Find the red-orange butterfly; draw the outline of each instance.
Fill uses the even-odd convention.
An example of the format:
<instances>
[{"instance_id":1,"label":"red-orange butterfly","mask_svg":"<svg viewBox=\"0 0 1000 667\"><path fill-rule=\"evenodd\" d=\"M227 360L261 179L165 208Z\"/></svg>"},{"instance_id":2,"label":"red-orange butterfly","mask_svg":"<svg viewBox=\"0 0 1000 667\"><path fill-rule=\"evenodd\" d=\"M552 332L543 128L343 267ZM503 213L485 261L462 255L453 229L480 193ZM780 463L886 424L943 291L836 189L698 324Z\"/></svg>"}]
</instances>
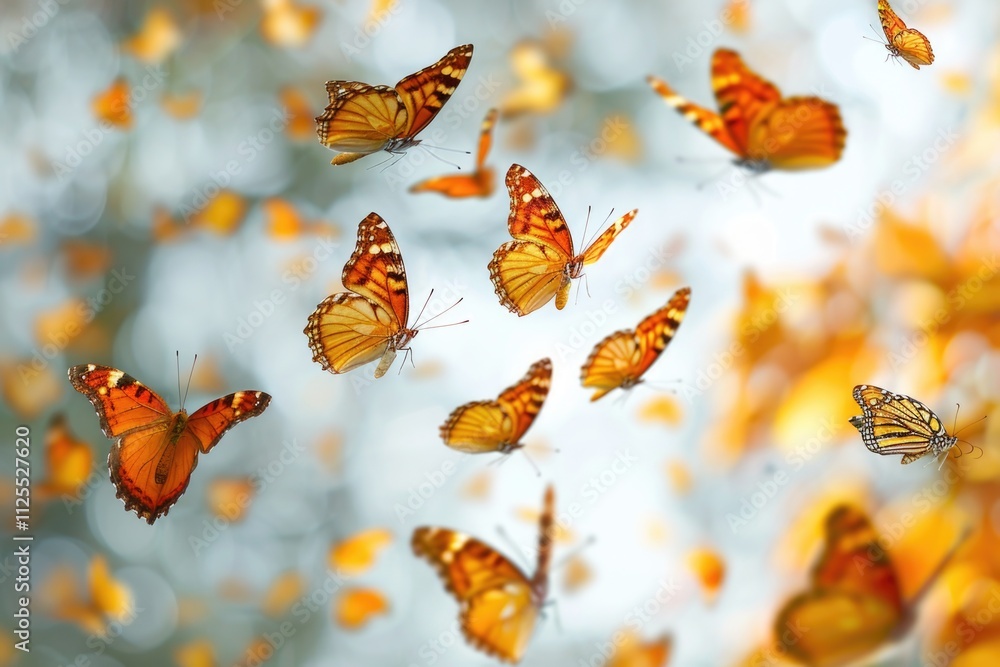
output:
<instances>
[{"instance_id":1,"label":"red-orange butterfly","mask_svg":"<svg viewBox=\"0 0 1000 667\"><path fill-rule=\"evenodd\" d=\"M716 113L693 103L677 94L667 83L653 76L646 78L651 86L671 106L737 157L735 163L758 173L771 169L798 170L826 167L840 159L846 135L837 106L815 96L783 98L775 86L750 70L735 51L718 48L712 57L712 84L720 111Z\"/></svg>"},{"instance_id":2,"label":"red-orange butterfly","mask_svg":"<svg viewBox=\"0 0 1000 667\"><path fill-rule=\"evenodd\" d=\"M452 198L477 197L489 197L495 189L495 174L493 168L486 166L485 161L492 144L492 134L498 113L496 108L489 110L482 123L475 170L472 174L455 174L431 178L417 183L410 187L409 192L435 192Z\"/></svg>"},{"instance_id":3,"label":"red-orange butterfly","mask_svg":"<svg viewBox=\"0 0 1000 667\"><path fill-rule=\"evenodd\" d=\"M553 198L533 174L519 164L511 164L505 180L510 196L509 232L515 240L504 243L494 253L488 268L501 304L520 316L530 313L556 297L556 307L561 310L568 302L571 280L580 277L584 266L596 262L638 213L638 208L630 211L616 220L583 251L577 254L565 219Z\"/></svg>"},{"instance_id":4,"label":"red-orange butterfly","mask_svg":"<svg viewBox=\"0 0 1000 667\"><path fill-rule=\"evenodd\" d=\"M543 510L540 517L537 565L534 574L530 579L505 557L488 545L476 539L449 529L419 526L413 533L411 545L415 554L424 558L436 569L446 588L459 601L461 629L468 642L477 649L504 662L516 663L521 660L531 637L539 611L548 594L548 575L554 529L554 489L550 484L545 491Z\"/></svg>"},{"instance_id":5,"label":"red-orange butterfly","mask_svg":"<svg viewBox=\"0 0 1000 667\"><path fill-rule=\"evenodd\" d=\"M187 487L199 453L207 454L235 424L262 413L272 398L262 391L240 391L212 401L190 415L182 408L174 413L160 396L126 373L110 367L85 364L71 367L68 372L71 384L93 404L105 435L114 441L108 459L111 480L127 510L133 510L150 524L169 510Z\"/></svg>"},{"instance_id":6,"label":"red-orange butterfly","mask_svg":"<svg viewBox=\"0 0 1000 667\"><path fill-rule=\"evenodd\" d=\"M901 57L915 69L932 64L934 60L934 56L930 42L925 35L915 29L909 28L896 14L886 0L878 0L878 12L883 30L888 41L885 47L893 57Z\"/></svg>"},{"instance_id":7,"label":"red-orange butterfly","mask_svg":"<svg viewBox=\"0 0 1000 667\"><path fill-rule=\"evenodd\" d=\"M447 446L468 453L498 452L506 454L524 446L520 440L536 418L547 396L551 382L552 365L548 357L534 363L523 378L514 385L504 390L496 400L474 401L461 406L454 410L440 429L441 436Z\"/></svg>"},{"instance_id":8,"label":"red-orange butterfly","mask_svg":"<svg viewBox=\"0 0 1000 667\"><path fill-rule=\"evenodd\" d=\"M581 382L583 386L597 388L590 401L595 401L616 388L627 390L642 382L641 377L657 359L674 336L685 315L690 299L690 288L685 287L676 291L667 304L642 320L635 330L622 330L612 333L596 345L581 368Z\"/></svg>"},{"instance_id":9,"label":"red-orange butterfly","mask_svg":"<svg viewBox=\"0 0 1000 667\"><path fill-rule=\"evenodd\" d=\"M382 85L375 86L355 81L336 80L325 83L330 101L324 113L316 118L318 138L323 145L340 152L330 163L336 165L345 164L381 150L394 154L402 153L420 142L414 137L429 124L449 99L465 74L473 54L473 45L467 44L453 48L436 63L400 80L394 88Z\"/></svg>"},{"instance_id":10,"label":"red-orange butterfly","mask_svg":"<svg viewBox=\"0 0 1000 667\"><path fill-rule=\"evenodd\" d=\"M340 374L380 358L374 377L382 377L391 365L398 350L408 350L408 345L419 330L419 325L407 327L409 303L408 289L403 261L394 237L386 222L376 213L372 212L359 224L356 248L342 271L342 284L350 291L334 293L321 302L310 316L304 332L307 336L314 360L331 373Z\"/></svg>"},{"instance_id":11,"label":"red-orange butterfly","mask_svg":"<svg viewBox=\"0 0 1000 667\"><path fill-rule=\"evenodd\" d=\"M962 542L957 542L925 581L920 590L909 600L904 599L897 571L882 546L878 534L865 514L855 507L842 503L829 512L825 524L825 547L812 569L809 589L791 599L782 607L775 622L775 637L782 652L800 663L816 667L852 664L856 659L869 653L885 643L905 636L915 621L916 605L949 561Z\"/></svg>"}]
</instances>

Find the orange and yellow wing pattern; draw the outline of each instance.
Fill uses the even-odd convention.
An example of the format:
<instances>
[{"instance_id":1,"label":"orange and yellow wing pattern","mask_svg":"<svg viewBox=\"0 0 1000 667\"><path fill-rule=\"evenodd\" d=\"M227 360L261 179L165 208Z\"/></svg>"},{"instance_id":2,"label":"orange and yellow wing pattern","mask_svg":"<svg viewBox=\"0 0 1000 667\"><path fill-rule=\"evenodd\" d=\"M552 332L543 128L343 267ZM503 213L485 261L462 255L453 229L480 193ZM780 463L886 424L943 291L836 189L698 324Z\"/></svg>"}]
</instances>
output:
<instances>
[{"instance_id":1,"label":"orange and yellow wing pattern","mask_svg":"<svg viewBox=\"0 0 1000 667\"><path fill-rule=\"evenodd\" d=\"M571 280L580 277L583 266L597 261L615 239L634 219L638 210L632 210L619 218L580 255L575 254L572 238L565 219L553 198L533 174L521 165L512 164L505 179L510 197L510 211L507 230L515 240L503 244L494 253L489 266L490 275L501 304L520 316L533 312L555 297L557 309L563 309L568 301Z\"/></svg>"},{"instance_id":2,"label":"orange and yellow wing pattern","mask_svg":"<svg viewBox=\"0 0 1000 667\"><path fill-rule=\"evenodd\" d=\"M332 373L343 373L380 358L375 377L381 377L391 364L398 349L403 349L415 332L407 328L409 299L405 271L399 248L386 222L373 211L359 224L356 249L342 271L342 282L348 291L333 294L320 303L310 316L305 331L315 361Z\"/></svg>"},{"instance_id":3,"label":"orange and yellow wing pattern","mask_svg":"<svg viewBox=\"0 0 1000 667\"><path fill-rule=\"evenodd\" d=\"M447 446L457 450L469 453L501 452L508 453L523 446L519 441L537 416L548 394L551 382L552 365L550 359L545 358L533 364L523 378L514 385L504 390L496 400L478 401L465 404L454 410L440 429L441 436Z\"/></svg>"},{"instance_id":4,"label":"orange and yellow wing pattern","mask_svg":"<svg viewBox=\"0 0 1000 667\"><path fill-rule=\"evenodd\" d=\"M633 635L628 635L626 639L617 649L607 663L607 667L665 667L669 659L672 646L672 640L669 636L665 635L655 640L646 642L640 640Z\"/></svg>"},{"instance_id":5,"label":"orange and yellow wing pattern","mask_svg":"<svg viewBox=\"0 0 1000 667\"><path fill-rule=\"evenodd\" d=\"M581 368L581 386L595 388L591 401L596 401L616 388L629 389L642 382L641 377L656 360L672 339L684 317L690 300L690 288L685 287L676 291L667 304L641 321L635 330L622 330L611 334L597 344Z\"/></svg>"},{"instance_id":6,"label":"orange and yellow wing pattern","mask_svg":"<svg viewBox=\"0 0 1000 667\"><path fill-rule=\"evenodd\" d=\"M903 453L902 464L908 464L928 454L938 455L946 452L957 443L957 438L948 434L941 420L927 406L913 398L868 385L857 385L853 392L854 398L863 411L863 415L850 417L850 423L858 429L867 448L872 451L883 455Z\"/></svg>"},{"instance_id":7,"label":"orange and yellow wing pattern","mask_svg":"<svg viewBox=\"0 0 1000 667\"><path fill-rule=\"evenodd\" d=\"M35 487L38 500L46 500L65 495L73 497L85 483L92 472L94 455L89 444L76 438L67 425L65 415L60 413L52 417L45 433L45 446L46 478Z\"/></svg>"},{"instance_id":8,"label":"orange and yellow wing pattern","mask_svg":"<svg viewBox=\"0 0 1000 667\"><path fill-rule=\"evenodd\" d=\"M436 63L400 80L394 88L344 80L328 81L326 87L330 101L323 114L316 118L318 138L322 144L341 153L330 162L335 165L345 164L380 150L398 154L419 143L414 137L429 124L451 96L463 77L471 61L473 46L468 44L454 48Z\"/></svg>"},{"instance_id":9,"label":"orange and yellow wing pattern","mask_svg":"<svg viewBox=\"0 0 1000 667\"><path fill-rule=\"evenodd\" d=\"M902 58L915 69L932 64L934 60L934 54L930 43L926 36L916 29L908 28L892 9L887 0L878 0L878 12L883 30L888 41L886 47L892 56Z\"/></svg>"},{"instance_id":10,"label":"orange and yellow wing pattern","mask_svg":"<svg viewBox=\"0 0 1000 667\"><path fill-rule=\"evenodd\" d=\"M783 98L776 87L749 69L737 53L728 49L717 49L712 58L712 84L719 107L719 114L701 107L680 96L665 82L651 75L647 81L666 102L699 128L737 156L736 163L755 171L765 171L769 169L796 170L826 167L840 159L846 135L837 105L813 96Z\"/></svg>"},{"instance_id":11,"label":"orange and yellow wing pattern","mask_svg":"<svg viewBox=\"0 0 1000 667\"><path fill-rule=\"evenodd\" d=\"M417 183L410 187L409 192L435 192L451 198L480 197L489 197L495 189L495 171L490 167L486 166L485 162L492 145L492 133L498 114L497 108L492 108L487 114L483 121L481 128L475 171L470 174L453 174L431 178Z\"/></svg>"},{"instance_id":12,"label":"orange and yellow wing pattern","mask_svg":"<svg viewBox=\"0 0 1000 667\"><path fill-rule=\"evenodd\" d=\"M411 542L414 553L428 561L437 571L447 590L459 602L461 629L468 642L477 649L503 662L516 663L522 659L533 632L539 610L547 595L549 561L551 556L554 510L554 491L550 485L546 491L543 511L539 522L540 530L538 560L534 576L530 579L505 557L483 542L446 528L422 527L415 529Z\"/></svg>"},{"instance_id":13,"label":"orange and yellow wing pattern","mask_svg":"<svg viewBox=\"0 0 1000 667\"><path fill-rule=\"evenodd\" d=\"M810 589L787 602L776 617L775 634L779 646L798 662L817 667L845 664L874 650L900 630L908 619L896 571L878 540L878 535L865 514L851 505L838 505L827 516L825 526L825 546L812 571Z\"/></svg>"},{"instance_id":14,"label":"orange and yellow wing pattern","mask_svg":"<svg viewBox=\"0 0 1000 667\"><path fill-rule=\"evenodd\" d=\"M189 416L182 410L175 414L159 396L130 375L110 367L85 364L71 367L68 372L72 386L88 398L97 412L103 433L114 441L108 459L111 479L127 510L133 510L150 524L167 513L187 487L199 453L208 453L235 424L262 413L272 397L261 391L240 391L212 401Z\"/></svg>"}]
</instances>

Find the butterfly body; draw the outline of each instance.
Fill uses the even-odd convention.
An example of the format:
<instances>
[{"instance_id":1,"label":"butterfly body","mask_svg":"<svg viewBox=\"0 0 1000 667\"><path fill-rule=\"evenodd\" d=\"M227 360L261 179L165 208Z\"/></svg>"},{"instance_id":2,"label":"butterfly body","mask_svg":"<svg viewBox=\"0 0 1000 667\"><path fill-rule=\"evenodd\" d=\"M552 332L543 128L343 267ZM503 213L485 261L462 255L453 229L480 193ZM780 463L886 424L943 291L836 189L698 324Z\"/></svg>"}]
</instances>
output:
<instances>
[{"instance_id":1,"label":"butterfly body","mask_svg":"<svg viewBox=\"0 0 1000 667\"><path fill-rule=\"evenodd\" d=\"M642 376L657 359L672 339L683 319L690 301L691 288L685 287L678 290L663 307L641 321L635 330L622 330L612 333L596 345L581 368L581 382L583 386L596 388L590 400L594 402L616 388L628 390L643 382Z\"/></svg>"},{"instance_id":2,"label":"butterfly body","mask_svg":"<svg viewBox=\"0 0 1000 667\"><path fill-rule=\"evenodd\" d=\"M103 433L114 442L108 456L110 477L127 510L133 510L150 524L166 513L187 488L199 454L209 452L230 428L239 422L262 413L270 401L270 395L259 391L240 391L212 401L190 415L182 408L174 413L159 396L133 377L117 369L91 364L70 367L68 374L74 388L86 396L98 413Z\"/></svg>"},{"instance_id":3,"label":"butterfly body","mask_svg":"<svg viewBox=\"0 0 1000 667\"><path fill-rule=\"evenodd\" d=\"M533 364L522 379L502 392L496 400L470 402L454 410L440 429L441 436L446 445L454 449L468 453L479 453L496 452L506 455L524 446L520 441L537 416L547 396L551 382L552 365L550 359L546 358Z\"/></svg>"},{"instance_id":4,"label":"butterfly body","mask_svg":"<svg viewBox=\"0 0 1000 667\"><path fill-rule=\"evenodd\" d=\"M452 49L436 63L400 80L395 87L380 85L375 86L355 81L336 80L325 83L329 101L324 113L316 118L318 138L322 144L340 153L330 163L335 165L346 164L381 150L398 155L421 143L415 136L430 123L454 92L464 75L471 61L473 46L469 44Z\"/></svg>"},{"instance_id":5,"label":"butterfly body","mask_svg":"<svg viewBox=\"0 0 1000 667\"><path fill-rule=\"evenodd\" d=\"M915 69L932 64L934 60L934 54L930 43L926 36L916 29L910 28L895 14L887 0L878 0L878 11L881 24L887 40L885 47L893 57L901 58Z\"/></svg>"},{"instance_id":6,"label":"butterfly body","mask_svg":"<svg viewBox=\"0 0 1000 667\"><path fill-rule=\"evenodd\" d=\"M460 624L464 637L477 649L504 662L516 663L521 660L531 637L538 614L548 595L548 575L552 548L554 513L554 490L550 485L546 490L539 526L538 557L534 574L529 578L505 557L488 545L476 539L446 528L422 527L415 529L411 542L414 553L425 559L434 567L449 593L458 600L460 607Z\"/></svg>"},{"instance_id":7,"label":"butterfly body","mask_svg":"<svg viewBox=\"0 0 1000 667\"><path fill-rule=\"evenodd\" d=\"M508 231L514 239L503 244L495 252L488 266L495 291L502 305L520 316L531 313L555 297L557 309L561 310L568 303L571 281L583 275L584 266L596 262L620 233L627 227L637 214L637 210L632 210L619 218L579 254L574 250L572 238L565 220L557 204L537 178L523 166L512 164L505 179L510 198L510 214L508 220Z\"/></svg>"},{"instance_id":8,"label":"butterfly body","mask_svg":"<svg viewBox=\"0 0 1000 667\"><path fill-rule=\"evenodd\" d=\"M796 96L783 98L777 87L750 70L736 52L728 49L717 49L712 56L712 85L719 108L718 113L697 105L678 94L663 80L650 75L646 80L666 103L736 156L734 163L755 173L776 169L791 171L826 167L840 159L846 135L837 106L815 96Z\"/></svg>"},{"instance_id":9,"label":"butterfly body","mask_svg":"<svg viewBox=\"0 0 1000 667\"><path fill-rule=\"evenodd\" d=\"M853 391L853 397L863 411L863 415L851 417L849 422L858 429L867 448L877 454L903 454L901 464L909 464L927 455L940 455L950 450L957 442L957 437L949 435L940 419L927 406L913 398L868 385L857 385Z\"/></svg>"},{"instance_id":10,"label":"butterfly body","mask_svg":"<svg viewBox=\"0 0 1000 667\"><path fill-rule=\"evenodd\" d=\"M310 316L304 331L307 336L314 360L325 370L335 374L343 373L378 359L375 378L382 377L394 361L397 351L409 349L409 345L418 332L418 328L408 326L409 299L405 270L399 248L386 222L376 213L372 212L359 224L356 247L342 271L342 284L350 291L334 293L321 302Z\"/></svg>"}]
</instances>

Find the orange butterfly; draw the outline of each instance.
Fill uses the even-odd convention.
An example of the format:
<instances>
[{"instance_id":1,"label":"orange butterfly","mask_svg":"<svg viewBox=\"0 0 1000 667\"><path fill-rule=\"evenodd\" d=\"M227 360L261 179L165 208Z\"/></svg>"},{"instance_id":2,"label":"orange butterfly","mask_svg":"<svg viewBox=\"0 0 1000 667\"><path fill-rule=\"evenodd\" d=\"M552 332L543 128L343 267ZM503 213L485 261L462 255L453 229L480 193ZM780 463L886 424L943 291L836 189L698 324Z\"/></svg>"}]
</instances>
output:
<instances>
[{"instance_id":1,"label":"orange butterfly","mask_svg":"<svg viewBox=\"0 0 1000 667\"><path fill-rule=\"evenodd\" d=\"M718 48L712 57L712 84L721 113L716 113L695 104L680 96L663 81L653 76L646 77L653 89L686 118L738 157L735 164L761 173L770 169L797 170L826 167L840 159L846 135L837 106L814 96L783 98L776 87L750 70L735 51Z\"/></svg>"},{"instance_id":2,"label":"orange butterfly","mask_svg":"<svg viewBox=\"0 0 1000 667\"><path fill-rule=\"evenodd\" d=\"M885 47L893 57L901 57L915 69L919 70L921 65L927 66L933 63L934 56L930 42L925 35L915 29L909 28L896 14L886 0L878 0L878 12L883 30L888 41Z\"/></svg>"},{"instance_id":3,"label":"orange butterfly","mask_svg":"<svg viewBox=\"0 0 1000 667\"><path fill-rule=\"evenodd\" d=\"M509 232L514 239L499 246L488 266L493 284L502 305L521 316L540 308L555 296L557 309L562 309L568 301L571 280L580 277L584 266L596 262L639 212L636 208L619 218L581 253L576 254L566 221L554 200L537 178L523 166L512 163L505 180L510 196Z\"/></svg>"},{"instance_id":4,"label":"orange butterfly","mask_svg":"<svg viewBox=\"0 0 1000 667\"><path fill-rule=\"evenodd\" d=\"M467 44L454 48L434 64L400 80L394 88L341 80L326 82L330 102L322 115L317 117L317 133L322 144L341 153L330 162L335 165L346 164L380 150L399 155L420 142L414 137L429 124L449 99L465 74L473 54L473 45Z\"/></svg>"},{"instance_id":5,"label":"orange butterfly","mask_svg":"<svg viewBox=\"0 0 1000 667\"><path fill-rule=\"evenodd\" d=\"M335 293L321 302L310 316L305 330L314 359L324 369L336 374L346 372L380 358L374 376L381 378L391 365L398 350L410 350L407 346L419 331L419 326L407 327L409 302L405 270L398 246L386 222L376 213L372 212L359 224L356 249L342 271L342 283L349 291Z\"/></svg>"},{"instance_id":6,"label":"orange butterfly","mask_svg":"<svg viewBox=\"0 0 1000 667\"><path fill-rule=\"evenodd\" d=\"M520 440L536 418L547 396L551 382L552 367L550 359L546 358L534 363L523 378L500 394L497 400L476 401L468 403L454 410L440 429L441 436L447 446L468 453L500 452L506 454L523 447Z\"/></svg>"},{"instance_id":7,"label":"orange butterfly","mask_svg":"<svg viewBox=\"0 0 1000 667\"><path fill-rule=\"evenodd\" d=\"M212 401L189 416L183 407L174 414L160 396L126 373L110 367L85 364L71 367L68 372L70 382L76 390L85 395L97 411L104 434L114 440L108 459L111 480L127 510L133 510L152 525L157 518L166 514L187 487L199 453L207 454L233 425L260 414L270 403L271 396L261 391L240 391Z\"/></svg>"},{"instance_id":8,"label":"orange butterfly","mask_svg":"<svg viewBox=\"0 0 1000 667\"><path fill-rule=\"evenodd\" d=\"M648 642L642 642L633 634L627 632L625 642L618 647L612 657L607 661L607 667L664 667L669 659L672 647L672 640L668 635L664 635L656 640Z\"/></svg>"},{"instance_id":9,"label":"orange butterfly","mask_svg":"<svg viewBox=\"0 0 1000 667\"><path fill-rule=\"evenodd\" d=\"M477 197L489 197L495 189L495 174L493 169L484 164L492 144L492 134L498 113L496 108L489 110L482 123L475 171L471 174L456 174L432 178L420 182L410 187L409 192L436 192L452 198Z\"/></svg>"},{"instance_id":10,"label":"orange butterfly","mask_svg":"<svg viewBox=\"0 0 1000 667\"><path fill-rule=\"evenodd\" d=\"M794 597L783 606L775 622L775 636L780 649L798 662L816 667L848 664L886 643L904 637L916 619L915 607L959 547L960 540L941 561L919 591L909 600L904 600L897 571L879 542L879 536L864 513L855 507L842 503L829 512L825 524L825 546L811 573L809 590Z\"/></svg>"},{"instance_id":11,"label":"orange butterfly","mask_svg":"<svg viewBox=\"0 0 1000 667\"><path fill-rule=\"evenodd\" d=\"M91 475L93 460L93 453L89 444L76 438L67 425L65 415L61 413L52 416L45 435L45 455L47 478L36 487L37 499L47 500L57 496L75 496Z\"/></svg>"},{"instance_id":12,"label":"orange butterfly","mask_svg":"<svg viewBox=\"0 0 1000 667\"><path fill-rule=\"evenodd\" d=\"M446 528L420 527L414 530L411 543L414 553L429 561L444 582L446 589L459 601L461 629L468 642L477 649L504 662L516 663L521 660L533 632L536 619L548 592L548 571L551 554L554 519L554 489L550 484L545 491L543 510L539 522L540 535L536 571L530 579L505 557L479 540Z\"/></svg>"},{"instance_id":13,"label":"orange butterfly","mask_svg":"<svg viewBox=\"0 0 1000 667\"><path fill-rule=\"evenodd\" d=\"M685 315L690 299L690 287L684 287L676 291L667 304L641 321L635 330L622 330L611 334L597 344L581 368L581 382L584 387L593 387L597 389L590 399L596 401L615 388L627 390L642 382L641 377L657 359L674 336Z\"/></svg>"}]
</instances>

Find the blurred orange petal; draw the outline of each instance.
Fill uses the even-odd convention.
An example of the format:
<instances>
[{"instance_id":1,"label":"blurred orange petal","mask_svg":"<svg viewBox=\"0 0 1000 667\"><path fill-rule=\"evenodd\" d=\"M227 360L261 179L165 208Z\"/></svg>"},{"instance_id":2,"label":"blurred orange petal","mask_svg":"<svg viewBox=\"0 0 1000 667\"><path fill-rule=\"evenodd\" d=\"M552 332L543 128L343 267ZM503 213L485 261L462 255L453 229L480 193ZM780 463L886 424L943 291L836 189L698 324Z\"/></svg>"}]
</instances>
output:
<instances>
[{"instance_id":1,"label":"blurred orange petal","mask_svg":"<svg viewBox=\"0 0 1000 667\"><path fill-rule=\"evenodd\" d=\"M291 608L295 602L301 598L306 589L306 580L296 571L289 571L277 577L272 583L265 595L260 607L264 614L273 618L284 616Z\"/></svg>"},{"instance_id":2,"label":"blurred orange petal","mask_svg":"<svg viewBox=\"0 0 1000 667\"><path fill-rule=\"evenodd\" d=\"M37 224L33 218L17 213L9 213L0 220L0 249L18 245L27 245L34 242L37 237Z\"/></svg>"},{"instance_id":3,"label":"blurred orange petal","mask_svg":"<svg viewBox=\"0 0 1000 667\"><path fill-rule=\"evenodd\" d=\"M201 639L192 641L182 645L175 649L173 655L177 667L216 667L215 654L214 648L211 642L207 639Z\"/></svg>"},{"instance_id":4,"label":"blurred orange petal","mask_svg":"<svg viewBox=\"0 0 1000 667\"><path fill-rule=\"evenodd\" d=\"M380 551L392 543L393 535L389 530L382 528L373 528L356 534L334 545L329 554L329 565L331 570L340 570L349 576L361 574L371 568Z\"/></svg>"},{"instance_id":5,"label":"blurred orange petal","mask_svg":"<svg viewBox=\"0 0 1000 667\"><path fill-rule=\"evenodd\" d=\"M181 32L171 15L165 8L157 6L150 9L139 32L123 43L122 48L125 52L144 62L153 64L161 62L171 54L180 44L182 36Z\"/></svg>"},{"instance_id":6,"label":"blurred orange petal","mask_svg":"<svg viewBox=\"0 0 1000 667\"><path fill-rule=\"evenodd\" d=\"M122 129L130 129L134 123L130 103L130 87L125 77L118 77L109 87L93 98L91 107L95 117L100 121L109 122L112 126Z\"/></svg>"},{"instance_id":7,"label":"blurred orange petal","mask_svg":"<svg viewBox=\"0 0 1000 667\"><path fill-rule=\"evenodd\" d=\"M343 591L336 603L335 618L340 626L348 630L358 630L368 623L374 616L387 614L389 610L388 602L382 594L374 589L362 588L350 588Z\"/></svg>"},{"instance_id":8,"label":"blurred orange petal","mask_svg":"<svg viewBox=\"0 0 1000 667\"><path fill-rule=\"evenodd\" d=\"M209 510L218 518L223 518L230 522L239 522L242 518L254 499L255 491L254 482L249 478L243 477L241 478L217 478L209 482L206 492L206 498Z\"/></svg>"},{"instance_id":9,"label":"blurred orange petal","mask_svg":"<svg viewBox=\"0 0 1000 667\"><path fill-rule=\"evenodd\" d=\"M657 396L645 402L640 409L638 414L640 421L648 423L657 423L672 427L677 426L681 421L683 417L683 411L680 403L677 399L667 396Z\"/></svg>"},{"instance_id":10,"label":"blurred orange petal","mask_svg":"<svg viewBox=\"0 0 1000 667\"><path fill-rule=\"evenodd\" d=\"M688 565L694 573L701 587L703 596L706 602L710 604L714 602L724 580L725 570L725 564L721 557L716 551L706 548L692 550L688 556Z\"/></svg>"},{"instance_id":11,"label":"blurred orange petal","mask_svg":"<svg viewBox=\"0 0 1000 667\"><path fill-rule=\"evenodd\" d=\"M265 40L276 46L285 47L300 47L310 40L322 16L321 10L315 6L297 6L293 0L262 0L263 8L265 13L260 25L261 33Z\"/></svg>"},{"instance_id":12,"label":"blurred orange petal","mask_svg":"<svg viewBox=\"0 0 1000 667\"><path fill-rule=\"evenodd\" d=\"M230 190L222 190L195 213L191 220L191 225L214 232L219 235L225 236L233 234L239 227L244 218L247 211L247 204L245 199L240 195Z\"/></svg>"},{"instance_id":13,"label":"blurred orange petal","mask_svg":"<svg viewBox=\"0 0 1000 667\"><path fill-rule=\"evenodd\" d=\"M291 86L284 86L279 93L279 102L284 107L287 123L285 130L291 140L298 141L312 141L316 138L315 113L309 100L305 93L299 89Z\"/></svg>"}]
</instances>

